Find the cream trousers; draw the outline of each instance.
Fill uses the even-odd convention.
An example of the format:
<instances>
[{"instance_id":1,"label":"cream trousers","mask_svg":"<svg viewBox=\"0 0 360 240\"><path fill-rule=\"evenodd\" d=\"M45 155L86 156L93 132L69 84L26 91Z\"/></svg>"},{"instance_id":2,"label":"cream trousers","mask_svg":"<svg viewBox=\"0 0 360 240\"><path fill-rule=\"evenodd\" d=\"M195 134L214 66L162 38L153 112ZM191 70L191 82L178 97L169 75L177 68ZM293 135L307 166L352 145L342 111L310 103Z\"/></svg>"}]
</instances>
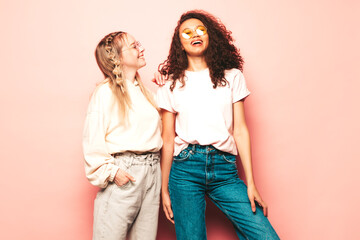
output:
<instances>
[{"instance_id":1,"label":"cream trousers","mask_svg":"<svg viewBox=\"0 0 360 240\"><path fill-rule=\"evenodd\" d=\"M158 218L161 182L160 157L159 153L139 154L127 152L117 155L114 163L127 172L135 178L136 182L131 182L119 187L115 183L111 183L105 188L100 190L97 195L94 204L94 213L93 240L125 240L128 234L129 240L155 240L157 231Z\"/></svg>"}]
</instances>

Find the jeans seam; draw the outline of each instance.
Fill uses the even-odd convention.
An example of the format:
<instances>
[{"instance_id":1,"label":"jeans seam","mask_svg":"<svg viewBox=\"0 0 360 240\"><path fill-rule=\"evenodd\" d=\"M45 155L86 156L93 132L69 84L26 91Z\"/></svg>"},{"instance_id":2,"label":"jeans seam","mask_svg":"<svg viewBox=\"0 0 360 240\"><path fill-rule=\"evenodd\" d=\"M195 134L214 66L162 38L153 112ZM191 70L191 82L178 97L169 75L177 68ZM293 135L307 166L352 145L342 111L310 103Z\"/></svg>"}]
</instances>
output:
<instances>
[{"instance_id":1,"label":"jeans seam","mask_svg":"<svg viewBox=\"0 0 360 240\"><path fill-rule=\"evenodd\" d=\"M247 240L248 240L248 239L244 232L243 231L238 225L235 221L233 221L232 217L228 214L227 210L223 208L221 204L209 193L208 194L208 195L213 201L217 203L221 211L223 211L223 212L227 217L233 224L243 235Z\"/></svg>"},{"instance_id":2,"label":"jeans seam","mask_svg":"<svg viewBox=\"0 0 360 240\"><path fill-rule=\"evenodd\" d=\"M112 185L116 183L114 183L106 187L111 189L107 189L110 191L109 196L106 201L106 205L105 203L104 206L102 213L102 216L101 216L103 220L105 218L105 214L108 212L108 208L109 202L113 193L114 187L114 185ZM100 230L101 234L100 237L101 239L105 239L105 233L104 224L101 224L101 232ZM102 220L101 223L103 223L106 221Z\"/></svg>"}]
</instances>

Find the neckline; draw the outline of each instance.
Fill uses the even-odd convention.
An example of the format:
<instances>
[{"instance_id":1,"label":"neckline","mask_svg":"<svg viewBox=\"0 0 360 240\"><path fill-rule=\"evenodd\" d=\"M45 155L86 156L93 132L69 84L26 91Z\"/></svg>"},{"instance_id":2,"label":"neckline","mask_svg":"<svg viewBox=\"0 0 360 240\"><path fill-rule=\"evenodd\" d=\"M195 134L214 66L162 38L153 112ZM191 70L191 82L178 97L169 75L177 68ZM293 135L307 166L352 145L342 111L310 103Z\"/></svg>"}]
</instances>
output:
<instances>
[{"instance_id":1,"label":"neckline","mask_svg":"<svg viewBox=\"0 0 360 240\"><path fill-rule=\"evenodd\" d=\"M205 68L205 69L197 71L195 71L185 70L185 73L192 74L196 74L204 72L209 71L209 68Z\"/></svg>"},{"instance_id":2,"label":"neckline","mask_svg":"<svg viewBox=\"0 0 360 240\"><path fill-rule=\"evenodd\" d=\"M128 79L125 79L126 82L131 85L135 87L139 86L139 84L137 80L135 78L134 82Z\"/></svg>"}]
</instances>

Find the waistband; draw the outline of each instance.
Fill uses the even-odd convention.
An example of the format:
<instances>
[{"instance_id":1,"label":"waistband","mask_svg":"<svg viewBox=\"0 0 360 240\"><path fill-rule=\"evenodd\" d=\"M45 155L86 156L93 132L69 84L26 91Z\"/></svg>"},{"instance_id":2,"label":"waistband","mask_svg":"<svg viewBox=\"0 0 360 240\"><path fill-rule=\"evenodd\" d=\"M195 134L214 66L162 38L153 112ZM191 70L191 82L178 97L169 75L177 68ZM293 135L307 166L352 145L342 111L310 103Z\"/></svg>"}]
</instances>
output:
<instances>
[{"instance_id":1,"label":"waistband","mask_svg":"<svg viewBox=\"0 0 360 240\"><path fill-rule=\"evenodd\" d=\"M189 144L187 148L188 149L193 151L202 153L213 152L213 153L217 152L221 153L222 151L217 149L211 145L203 145L193 144Z\"/></svg>"},{"instance_id":2,"label":"waistband","mask_svg":"<svg viewBox=\"0 0 360 240\"><path fill-rule=\"evenodd\" d=\"M111 155L115 158L115 164L118 165L121 163L125 165L127 167L129 167L133 165L152 165L156 164L160 162L160 152L147 152L139 154L131 152L125 152L121 153L116 153Z\"/></svg>"}]
</instances>

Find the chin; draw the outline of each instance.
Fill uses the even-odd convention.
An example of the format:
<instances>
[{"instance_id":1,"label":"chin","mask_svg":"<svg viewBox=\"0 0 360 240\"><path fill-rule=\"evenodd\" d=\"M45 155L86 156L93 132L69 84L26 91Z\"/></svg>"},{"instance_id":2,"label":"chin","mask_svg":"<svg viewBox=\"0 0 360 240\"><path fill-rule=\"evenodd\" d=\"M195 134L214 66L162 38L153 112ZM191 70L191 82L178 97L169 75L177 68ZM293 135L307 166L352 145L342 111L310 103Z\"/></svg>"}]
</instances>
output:
<instances>
[{"instance_id":1,"label":"chin","mask_svg":"<svg viewBox=\"0 0 360 240\"><path fill-rule=\"evenodd\" d=\"M145 66L146 66L146 62L144 60L144 62L139 64L139 69Z\"/></svg>"},{"instance_id":2,"label":"chin","mask_svg":"<svg viewBox=\"0 0 360 240\"><path fill-rule=\"evenodd\" d=\"M199 57L204 56L205 50L203 51L189 52L187 54L188 56Z\"/></svg>"},{"instance_id":3,"label":"chin","mask_svg":"<svg viewBox=\"0 0 360 240\"><path fill-rule=\"evenodd\" d=\"M203 56L206 50L206 48L201 48L203 49L198 49L190 51L186 51L187 55L191 56L200 57L198 56Z\"/></svg>"}]
</instances>

